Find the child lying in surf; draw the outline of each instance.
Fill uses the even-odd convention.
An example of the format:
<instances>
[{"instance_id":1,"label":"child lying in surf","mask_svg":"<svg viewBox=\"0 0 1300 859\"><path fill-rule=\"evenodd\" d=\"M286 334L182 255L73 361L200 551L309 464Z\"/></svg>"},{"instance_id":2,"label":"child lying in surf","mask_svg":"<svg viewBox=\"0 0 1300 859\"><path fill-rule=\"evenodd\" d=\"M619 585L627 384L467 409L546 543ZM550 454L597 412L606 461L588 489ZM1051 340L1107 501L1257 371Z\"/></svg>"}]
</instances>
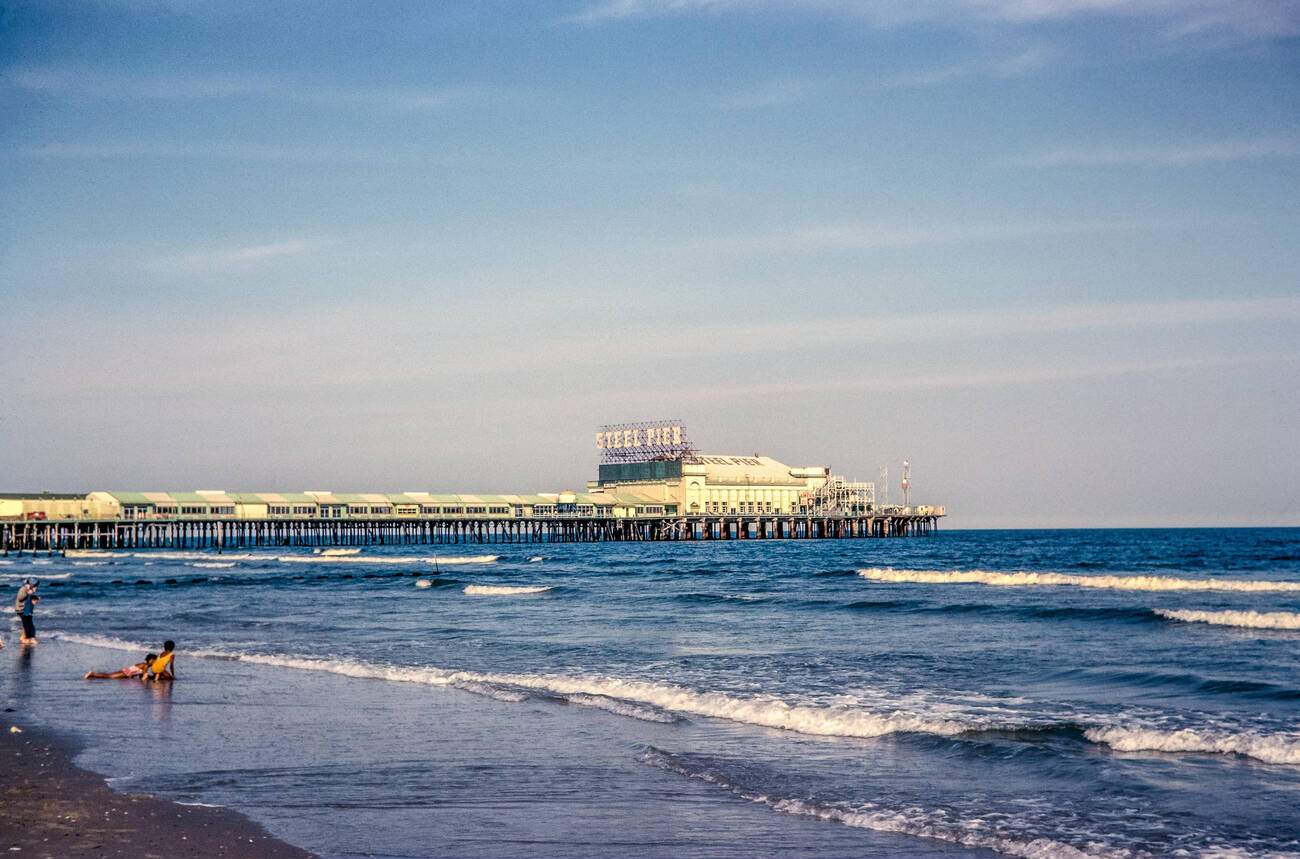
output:
<instances>
[{"instance_id":1,"label":"child lying in surf","mask_svg":"<svg viewBox=\"0 0 1300 859\"><path fill-rule=\"evenodd\" d=\"M142 678L157 656L151 653L146 655L144 661L123 668L113 672L99 672L89 671L84 675L85 679L127 679Z\"/></svg>"}]
</instances>

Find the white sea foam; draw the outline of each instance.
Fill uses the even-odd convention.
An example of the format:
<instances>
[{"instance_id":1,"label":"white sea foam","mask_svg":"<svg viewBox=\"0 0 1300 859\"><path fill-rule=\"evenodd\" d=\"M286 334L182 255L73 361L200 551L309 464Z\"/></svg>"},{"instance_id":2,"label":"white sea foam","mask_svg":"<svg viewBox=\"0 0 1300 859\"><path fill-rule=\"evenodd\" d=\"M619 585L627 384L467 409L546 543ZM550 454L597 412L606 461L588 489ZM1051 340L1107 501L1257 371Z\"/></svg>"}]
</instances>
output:
<instances>
[{"instance_id":1,"label":"white sea foam","mask_svg":"<svg viewBox=\"0 0 1300 859\"><path fill-rule=\"evenodd\" d=\"M1300 764L1300 733L1264 733L1246 730L1238 731L1193 728L1167 729L1147 727L1105 726L1090 728L1085 731L1086 738L1093 742L1106 745L1118 751L1127 752L1147 751L1181 753L1226 754L1242 755L1270 764Z\"/></svg>"},{"instance_id":2,"label":"white sea foam","mask_svg":"<svg viewBox=\"0 0 1300 859\"><path fill-rule=\"evenodd\" d=\"M502 688L488 684L469 681L461 681L453 684L456 688L496 700L511 703L518 703L528 699L529 695L524 692Z\"/></svg>"},{"instance_id":3,"label":"white sea foam","mask_svg":"<svg viewBox=\"0 0 1300 859\"><path fill-rule=\"evenodd\" d=\"M507 694L498 700L511 700L522 690L535 690L635 718L644 718L646 713L695 715L812 735L872 738L895 733L921 733L952 737L976 731L1006 730L1054 724L1040 717L1000 709L984 714L922 702L915 698L890 699L882 695L874 710L854 704L830 705L791 703L772 696L747 697L718 692L698 691L671 684L597 676L536 675L459 671L435 667L405 667L363 662L351 659L272 655L215 650L187 649L184 656L223 659L284 668L331 673L354 678L469 688L470 692L490 688ZM1111 724L1085 729L1087 740L1119 750L1242 755L1270 764L1300 764L1300 734L1220 728L1168 728ZM149 646L112 637L55 632L52 637L75 643L127 651L145 651ZM638 705L648 705L643 714L635 716L630 710Z\"/></svg>"},{"instance_id":4,"label":"white sea foam","mask_svg":"<svg viewBox=\"0 0 1300 859\"><path fill-rule=\"evenodd\" d=\"M17 580L28 578L33 578L39 581L60 580L64 580L69 578L73 575L70 571L60 573L8 573L0 574L0 578L6 579Z\"/></svg>"},{"instance_id":5,"label":"white sea foam","mask_svg":"<svg viewBox=\"0 0 1300 859\"><path fill-rule=\"evenodd\" d=\"M1080 575L1045 572L999 572L978 570L947 571L882 568L859 569L858 574L868 580L895 583L951 584L981 584L997 586L1071 586L1107 589L1147 591L1229 591L1252 592L1300 592L1300 582L1235 580L1229 579L1199 579L1153 576Z\"/></svg>"},{"instance_id":6,"label":"white sea foam","mask_svg":"<svg viewBox=\"0 0 1300 859\"><path fill-rule=\"evenodd\" d=\"M1172 620L1238 627L1283 630L1300 630L1300 612L1269 612L1228 610L1220 611L1154 609L1155 614Z\"/></svg>"},{"instance_id":7,"label":"white sea foam","mask_svg":"<svg viewBox=\"0 0 1300 859\"><path fill-rule=\"evenodd\" d=\"M108 562L100 561L73 561L72 566L77 567L94 567L105 566Z\"/></svg>"},{"instance_id":8,"label":"white sea foam","mask_svg":"<svg viewBox=\"0 0 1300 859\"><path fill-rule=\"evenodd\" d=\"M174 551L152 550L131 553L133 557L154 560L196 560L200 561L218 558L229 560L268 560L275 557L265 554L239 553L208 551Z\"/></svg>"},{"instance_id":9,"label":"white sea foam","mask_svg":"<svg viewBox=\"0 0 1300 859\"><path fill-rule=\"evenodd\" d=\"M533 556L528 558L528 563L534 563L541 562L545 560L543 556Z\"/></svg>"},{"instance_id":10,"label":"white sea foam","mask_svg":"<svg viewBox=\"0 0 1300 859\"><path fill-rule=\"evenodd\" d=\"M231 561L226 562L195 562L187 565L195 568L212 569L227 569L235 567L237 562Z\"/></svg>"},{"instance_id":11,"label":"white sea foam","mask_svg":"<svg viewBox=\"0 0 1300 859\"><path fill-rule=\"evenodd\" d=\"M332 555L323 553L308 555L290 555L268 556L273 559L285 563L348 563L397 565L422 563L439 565L490 564L498 561L499 555L461 556L376 556L354 555Z\"/></svg>"},{"instance_id":12,"label":"white sea foam","mask_svg":"<svg viewBox=\"0 0 1300 859\"><path fill-rule=\"evenodd\" d=\"M7 559L0 559L0 565L7 566L11 566L15 563L11 560Z\"/></svg>"},{"instance_id":13,"label":"white sea foam","mask_svg":"<svg viewBox=\"0 0 1300 859\"><path fill-rule=\"evenodd\" d=\"M68 558L106 558L113 557L114 553L100 550L67 550L65 553Z\"/></svg>"},{"instance_id":14,"label":"white sea foam","mask_svg":"<svg viewBox=\"0 0 1300 859\"><path fill-rule=\"evenodd\" d=\"M604 710L618 715L643 721L667 724L678 722L679 718L669 713L617 699L604 696L579 694L566 696L565 700L575 704Z\"/></svg>"},{"instance_id":15,"label":"white sea foam","mask_svg":"<svg viewBox=\"0 0 1300 859\"><path fill-rule=\"evenodd\" d=\"M432 587L432 581L423 578L415 580L415 587L421 589L427 589Z\"/></svg>"},{"instance_id":16,"label":"white sea foam","mask_svg":"<svg viewBox=\"0 0 1300 859\"><path fill-rule=\"evenodd\" d=\"M496 585L469 585L464 588L465 595L478 596L502 596L536 594L552 590L550 586L518 586Z\"/></svg>"},{"instance_id":17,"label":"white sea foam","mask_svg":"<svg viewBox=\"0 0 1300 859\"><path fill-rule=\"evenodd\" d=\"M326 556L352 556L360 554L363 549L357 548L334 548L324 549L318 548L313 550L315 554Z\"/></svg>"},{"instance_id":18,"label":"white sea foam","mask_svg":"<svg viewBox=\"0 0 1300 859\"><path fill-rule=\"evenodd\" d=\"M644 763L719 787L742 799L764 806L778 812L838 823L857 828L929 838L976 848L982 848L1025 859L1118 859L1132 855L1127 851L1113 848L1090 838L1084 850L1048 837L1032 837L1005 815L966 819L950 813L909 805L905 807L889 808L874 804L822 803L813 800L775 796L738 785L719 773L695 766L676 756L653 749L641 756Z\"/></svg>"}]
</instances>

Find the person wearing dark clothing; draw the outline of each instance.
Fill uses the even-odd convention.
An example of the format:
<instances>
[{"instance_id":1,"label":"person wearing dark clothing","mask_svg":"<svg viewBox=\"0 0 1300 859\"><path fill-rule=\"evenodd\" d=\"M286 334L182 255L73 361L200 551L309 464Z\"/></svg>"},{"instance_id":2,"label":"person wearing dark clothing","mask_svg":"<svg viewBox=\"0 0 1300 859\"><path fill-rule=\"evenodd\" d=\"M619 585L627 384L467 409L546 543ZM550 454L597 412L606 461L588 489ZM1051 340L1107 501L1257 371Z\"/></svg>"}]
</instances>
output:
<instances>
[{"instance_id":1,"label":"person wearing dark clothing","mask_svg":"<svg viewBox=\"0 0 1300 859\"><path fill-rule=\"evenodd\" d=\"M15 610L21 621L23 628L21 643L25 645L37 643L34 621L34 606L40 599L37 594L38 586L37 580L29 578L20 587L15 600Z\"/></svg>"}]
</instances>

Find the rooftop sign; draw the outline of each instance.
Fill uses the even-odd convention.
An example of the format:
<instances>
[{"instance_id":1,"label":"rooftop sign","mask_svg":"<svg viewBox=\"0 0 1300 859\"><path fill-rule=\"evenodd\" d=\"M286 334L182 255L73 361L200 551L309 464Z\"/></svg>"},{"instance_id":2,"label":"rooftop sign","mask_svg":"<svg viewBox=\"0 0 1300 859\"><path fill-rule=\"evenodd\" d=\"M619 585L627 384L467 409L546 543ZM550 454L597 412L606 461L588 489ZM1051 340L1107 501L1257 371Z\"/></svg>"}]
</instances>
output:
<instances>
[{"instance_id":1,"label":"rooftop sign","mask_svg":"<svg viewBox=\"0 0 1300 859\"><path fill-rule=\"evenodd\" d=\"M648 421L601 426L595 437L597 447L602 453L602 462L608 463L621 462L678 460L690 457L693 451L681 421Z\"/></svg>"}]
</instances>

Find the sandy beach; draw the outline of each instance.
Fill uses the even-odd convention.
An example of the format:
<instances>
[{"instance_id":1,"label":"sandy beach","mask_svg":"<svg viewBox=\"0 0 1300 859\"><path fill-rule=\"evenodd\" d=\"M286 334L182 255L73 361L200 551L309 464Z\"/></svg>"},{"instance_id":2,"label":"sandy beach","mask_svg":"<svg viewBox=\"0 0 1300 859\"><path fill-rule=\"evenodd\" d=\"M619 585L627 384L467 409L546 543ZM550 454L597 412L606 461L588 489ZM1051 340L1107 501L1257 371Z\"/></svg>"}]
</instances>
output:
<instances>
[{"instance_id":1,"label":"sandy beach","mask_svg":"<svg viewBox=\"0 0 1300 859\"><path fill-rule=\"evenodd\" d=\"M15 733L14 713L4 713L0 728L0 849L18 856L56 859L79 856L171 859L221 857L257 859L309 859L314 855L272 837L260 826L240 814L223 809L179 804L147 795L120 793L110 789L103 778L72 764L76 746L71 740L46 730L18 725Z\"/></svg>"}]
</instances>

